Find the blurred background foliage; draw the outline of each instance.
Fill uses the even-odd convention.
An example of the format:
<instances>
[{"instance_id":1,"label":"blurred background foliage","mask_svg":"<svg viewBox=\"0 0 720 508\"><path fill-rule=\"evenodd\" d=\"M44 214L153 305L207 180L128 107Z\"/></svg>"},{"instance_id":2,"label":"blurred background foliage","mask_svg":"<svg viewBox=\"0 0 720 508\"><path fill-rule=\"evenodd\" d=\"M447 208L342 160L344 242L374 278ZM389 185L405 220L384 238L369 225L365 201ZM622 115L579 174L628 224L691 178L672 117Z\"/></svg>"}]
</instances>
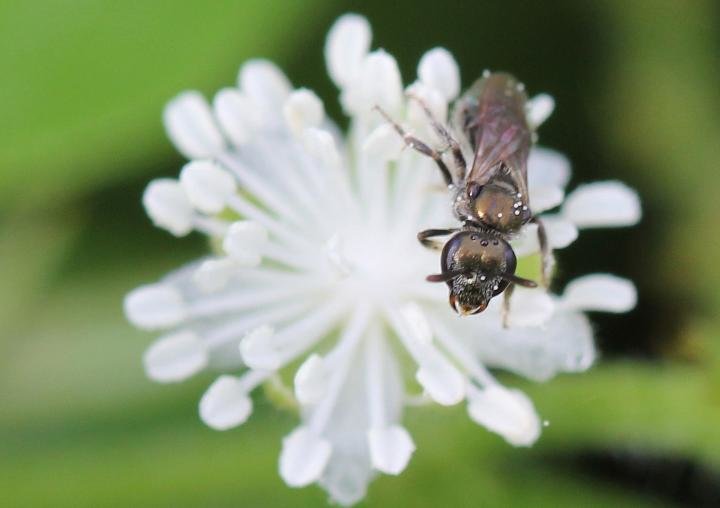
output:
<instances>
[{"instance_id":1,"label":"blurred background foliage","mask_svg":"<svg viewBox=\"0 0 720 508\"><path fill-rule=\"evenodd\" d=\"M233 82L240 62L259 55L279 62L294 83L317 90L335 119L340 117L334 90L324 72L322 46L326 31L336 16L351 9L368 16L374 28L374 46L384 46L398 58L406 83L414 79L416 61L427 48L442 44L458 57L466 86L485 68L508 70L522 77L531 92L547 91L557 99L557 111L541 131L541 142L567 153L574 165L574 181L620 178L641 191L646 218L638 228L586 233L562 255L558 287L577 274L607 270L636 280L640 291L640 306L628 316L594 316L603 359L587 374L561 377L540 386L513 380L527 390L550 425L533 450L513 449L469 421L462 410L412 410L406 419L419 447L409 468L400 478L378 478L364 504L384 506L594 506L720 505L720 245L718 241L720 133L720 14L717 2L664 0L575 2L372 0L360 2L254 0L198 2L86 0L30 2L0 0L0 380L0 489L4 506L320 506L326 498L317 487L295 491L284 486L275 471L281 436L292 427L293 418L259 398L256 414L243 428L221 434L203 427L196 414L196 401L210 380L206 375L178 386L159 386L145 380L139 358L151 337L128 326L121 313L122 296L130 289L196 257L205 247L197 236L179 241L152 227L140 208L143 185L152 177L176 175L182 162L163 134L160 117L164 102L186 87L209 93Z\"/></svg>"}]
</instances>

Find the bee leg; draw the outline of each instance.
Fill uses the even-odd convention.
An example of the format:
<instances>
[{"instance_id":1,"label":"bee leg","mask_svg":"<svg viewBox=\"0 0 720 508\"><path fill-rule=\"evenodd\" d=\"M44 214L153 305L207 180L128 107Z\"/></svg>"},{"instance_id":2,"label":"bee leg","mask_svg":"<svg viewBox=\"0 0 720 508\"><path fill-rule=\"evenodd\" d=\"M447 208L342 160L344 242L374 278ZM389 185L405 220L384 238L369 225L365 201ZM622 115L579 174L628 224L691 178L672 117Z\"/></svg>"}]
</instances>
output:
<instances>
[{"instance_id":1,"label":"bee leg","mask_svg":"<svg viewBox=\"0 0 720 508\"><path fill-rule=\"evenodd\" d=\"M503 294L503 302L501 312L501 317L502 327L505 329L509 328L509 319L511 299L513 292L514 292L515 284L512 283L508 285Z\"/></svg>"},{"instance_id":2,"label":"bee leg","mask_svg":"<svg viewBox=\"0 0 720 508\"><path fill-rule=\"evenodd\" d=\"M445 243L435 240L430 240L430 238L438 236L445 236L449 235L458 231L458 229L430 229L419 232L417 235L419 242L424 246L433 250L441 250L444 244Z\"/></svg>"},{"instance_id":3,"label":"bee leg","mask_svg":"<svg viewBox=\"0 0 720 508\"><path fill-rule=\"evenodd\" d=\"M414 94L408 94L408 97L417 102L421 107L428 118L433 128L436 132L448 145L451 150L459 176L458 181L463 178L467 171L467 165L459 144L452 136L445 126L437 120L432 112L424 101Z\"/></svg>"},{"instance_id":4,"label":"bee leg","mask_svg":"<svg viewBox=\"0 0 720 508\"><path fill-rule=\"evenodd\" d=\"M546 231L542 220L538 217L533 217L530 221L538 226L537 232L541 255L541 282L544 287L548 288L550 284L553 269L555 264L553 255L548 240Z\"/></svg>"},{"instance_id":5,"label":"bee leg","mask_svg":"<svg viewBox=\"0 0 720 508\"><path fill-rule=\"evenodd\" d=\"M375 106L375 108L395 130L403 139L406 145L415 150L433 159L437 165L447 186L451 186L454 182L451 174L445 162L442 160L441 153L435 150L417 138L408 133L383 110L379 106Z\"/></svg>"}]
</instances>

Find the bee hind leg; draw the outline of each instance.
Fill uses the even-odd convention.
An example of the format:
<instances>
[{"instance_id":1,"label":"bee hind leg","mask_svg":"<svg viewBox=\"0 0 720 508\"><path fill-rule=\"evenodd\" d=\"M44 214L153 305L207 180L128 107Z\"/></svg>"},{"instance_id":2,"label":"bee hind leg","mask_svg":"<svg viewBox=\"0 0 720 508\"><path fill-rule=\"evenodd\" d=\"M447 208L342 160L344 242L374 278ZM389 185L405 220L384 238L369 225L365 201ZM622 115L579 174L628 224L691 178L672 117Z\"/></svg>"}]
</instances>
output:
<instances>
[{"instance_id":1,"label":"bee hind leg","mask_svg":"<svg viewBox=\"0 0 720 508\"><path fill-rule=\"evenodd\" d=\"M541 259L541 282L544 288L549 288L555 263L554 257L548 241L546 230L542 221L539 217L532 217L531 222L537 225L537 232L540 249Z\"/></svg>"},{"instance_id":2,"label":"bee hind leg","mask_svg":"<svg viewBox=\"0 0 720 508\"><path fill-rule=\"evenodd\" d=\"M431 240L430 238L441 236L445 236L449 235L458 231L458 229L429 229L422 231L417 234L418 241L424 246L430 249L435 250L441 250L444 244L445 243L437 240Z\"/></svg>"},{"instance_id":3,"label":"bee hind leg","mask_svg":"<svg viewBox=\"0 0 720 508\"><path fill-rule=\"evenodd\" d=\"M458 181L463 178L467 171L467 165L459 144L453 137L445 126L441 122L437 120L425 101L416 95L409 93L408 97L418 103L428 118L431 125L438 135L441 138L446 142L452 153L455 164L458 172Z\"/></svg>"},{"instance_id":4,"label":"bee hind leg","mask_svg":"<svg viewBox=\"0 0 720 508\"><path fill-rule=\"evenodd\" d=\"M396 122L378 105L373 108L378 111L403 139L406 145L415 150L433 159L440 170L443 178L447 186L453 185L455 183L449 170L442 158L442 154L414 136L407 132Z\"/></svg>"}]
</instances>

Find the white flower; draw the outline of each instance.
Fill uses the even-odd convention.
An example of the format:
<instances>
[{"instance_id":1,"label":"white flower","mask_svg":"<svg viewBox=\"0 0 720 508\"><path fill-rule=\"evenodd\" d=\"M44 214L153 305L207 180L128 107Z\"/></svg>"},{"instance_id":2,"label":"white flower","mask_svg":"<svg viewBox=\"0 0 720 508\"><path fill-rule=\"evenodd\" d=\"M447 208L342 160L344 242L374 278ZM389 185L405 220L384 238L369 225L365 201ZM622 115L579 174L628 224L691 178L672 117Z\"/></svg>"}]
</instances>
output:
<instances>
[{"instance_id":1,"label":"white flower","mask_svg":"<svg viewBox=\"0 0 720 508\"><path fill-rule=\"evenodd\" d=\"M530 400L519 391L500 386L487 367L501 367L539 381L558 373L587 370L595 356L591 329L583 310L628 311L636 302L632 283L609 275L594 275L572 282L560 297L538 289L518 289L513 297L509 329L501 327L499 297L481 315L461 319L447 305L446 286L426 283L423 276L437 271L438 255L419 246L415 233L426 228L453 225L447 192L437 192L441 179L433 162L402 146L402 141L372 108L378 104L419 135L434 139L423 115L407 102L395 59L383 50L370 52L370 28L365 18L346 14L331 28L325 50L328 72L340 89L340 101L351 122L346 136L325 116L323 102L309 89L293 90L287 78L269 61L250 61L241 68L238 86L220 91L210 106L198 92L184 92L169 103L164 114L166 130L179 151L191 159L177 180L163 179L149 184L143 202L153 223L180 237L194 230L209 236L218 250L211 256L167 276L162 282L138 288L125 297L125 311L130 321L140 328L165 331L144 355L147 375L160 382L177 382L209 367L223 372L202 397L199 416L210 426L221 431L244 423L252 411L250 392L283 369L304 359L294 373L294 391L302 422L283 442L278 471L289 486L299 487L319 482L336 502L347 505L360 501L375 473L399 474L408 464L416 446L402 422L403 406L420 398L446 406L466 402L470 418L517 446L530 446L540 434L540 420ZM544 216L553 248L566 247L583 227L631 225L639 220L640 210L636 193L617 182L582 185L563 201L570 165L562 155L535 147L530 160L529 181L533 210L538 212L561 206L558 213ZM409 86L443 118L460 89L458 66L447 50L438 47L425 54L418 67L419 80ZM530 122L540 123L552 110L552 98L540 95L529 107ZM421 393L414 393L396 355L401 348L412 358ZM538 251L530 225L515 243L521 256Z\"/></svg>"}]
</instances>

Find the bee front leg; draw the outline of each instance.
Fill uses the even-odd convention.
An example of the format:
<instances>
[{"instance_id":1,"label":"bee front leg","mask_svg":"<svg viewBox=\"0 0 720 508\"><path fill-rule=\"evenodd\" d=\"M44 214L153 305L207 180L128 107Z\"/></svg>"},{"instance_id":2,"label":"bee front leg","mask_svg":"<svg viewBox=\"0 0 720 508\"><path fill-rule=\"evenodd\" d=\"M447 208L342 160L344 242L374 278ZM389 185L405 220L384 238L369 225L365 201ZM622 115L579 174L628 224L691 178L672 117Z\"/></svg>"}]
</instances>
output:
<instances>
[{"instance_id":1,"label":"bee front leg","mask_svg":"<svg viewBox=\"0 0 720 508\"><path fill-rule=\"evenodd\" d=\"M548 288L550 284L555 263L552 251L549 245L546 230L542 221L539 217L532 217L531 222L537 225L537 232L541 255L541 282L544 288Z\"/></svg>"},{"instance_id":2,"label":"bee front leg","mask_svg":"<svg viewBox=\"0 0 720 508\"><path fill-rule=\"evenodd\" d=\"M430 238L440 236L445 236L449 235L458 231L456 227L455 229L430 229L422 231L417 234L417 238L422 245L433 250L442 250L444 243L436 240L430 240Z\"/></svg>"},{"instance_id":3,"label":"bee front leg","mask_svg":"<svg viewBox=\"0 0 720 508\"><path fill-rule=\"evenodd\" d=\"M408 133L383 110L379 106L375 106L375 108L395 130L403 139L406 145L415 150L433 159L440 170L443 178L448 187L454 184L453 178L446 164L442 159L442 154L435 150L419 139Z\"/></svg>"},{"instance_id":4,"label":"bee front leg","mask_svg":"<svg viewBox=\"0 0 720 508\"><path fill-rule=\"evenodd\" d=\"M506 288L503 294L503 300L501 312L501 319L502 327L505 329L509 328L509 316L510 312L511 298L515 288L515 284L510 283Z\"/></svg>"}]
</instances>

